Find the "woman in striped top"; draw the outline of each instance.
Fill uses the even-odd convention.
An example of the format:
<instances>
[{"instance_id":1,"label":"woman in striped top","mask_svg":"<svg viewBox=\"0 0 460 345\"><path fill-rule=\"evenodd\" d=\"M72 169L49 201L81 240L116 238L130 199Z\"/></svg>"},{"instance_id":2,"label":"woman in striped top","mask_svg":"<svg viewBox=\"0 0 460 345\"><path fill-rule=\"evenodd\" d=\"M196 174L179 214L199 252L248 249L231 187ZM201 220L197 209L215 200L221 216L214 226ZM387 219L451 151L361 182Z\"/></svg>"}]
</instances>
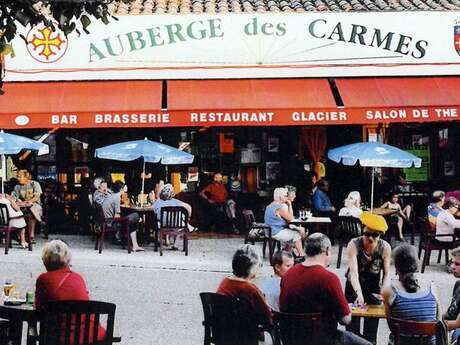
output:
<instances>
[{"instance_id":1,"label":"woman in striped top","mask_svg":"<svg viewBox=\"0 0 460 345\"><path fill-rule=\"evenodd\" d=\"M392 282L390 286L387 286L382 289L382 295L384 302L387 318L392 317L400 319L416 321L432 321L439 320L442 315L439 302L434 287L432 283L423 283L418 280L416 274L419 265L416 248L407 244L397 246L393 253L393 257L397 275L399 279ZM401 345L435 345L435 337L422 339L401 335ZM390 344L392 339L390 335Z\"/></svg>"}]
</instances>

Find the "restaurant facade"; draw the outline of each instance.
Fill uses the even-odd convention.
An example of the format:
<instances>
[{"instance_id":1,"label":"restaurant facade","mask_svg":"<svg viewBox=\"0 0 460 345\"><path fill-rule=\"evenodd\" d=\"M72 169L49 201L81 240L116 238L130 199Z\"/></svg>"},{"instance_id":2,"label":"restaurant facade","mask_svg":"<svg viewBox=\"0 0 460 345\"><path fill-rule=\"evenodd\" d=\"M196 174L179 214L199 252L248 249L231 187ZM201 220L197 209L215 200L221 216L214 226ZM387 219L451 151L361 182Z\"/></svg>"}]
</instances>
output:
<instances>
[{"instance_id":1,"label":"restaurant facade","mask_svg":"<svg viewBox=\"0 0 460 345\"><path fill-rule=\"evenodd\" d=\"M56 179L70 199L74 198L82 177L130 171L132 179L140 172L140 165L100 161L93 158L94 148L122 141L148 138L190 151L197 158L191 167L149 167L158 176L166 174L178 189L199 190L211 172L223 170L226 176L239 175L243 191L263 194L278 184L291 182L308 170L339 181L349 180L349 168L340 167L325 160L327 149L362 140L380 140L409 150L424 159L422 170L409 169L405 172L408 182L450 189L458 187L460 163L456 150L459 146L460 88L460 12L406 12L343 13L266 13L122 16L108 25L93 23L88 34L67 36L40 25L22 30L27 42L17 38L13 43L13 53L4 58L4 94L0 96L0 128L41 139L51 145L50 155L26 160L39 180Z\"/></svg>"}]
</instances>

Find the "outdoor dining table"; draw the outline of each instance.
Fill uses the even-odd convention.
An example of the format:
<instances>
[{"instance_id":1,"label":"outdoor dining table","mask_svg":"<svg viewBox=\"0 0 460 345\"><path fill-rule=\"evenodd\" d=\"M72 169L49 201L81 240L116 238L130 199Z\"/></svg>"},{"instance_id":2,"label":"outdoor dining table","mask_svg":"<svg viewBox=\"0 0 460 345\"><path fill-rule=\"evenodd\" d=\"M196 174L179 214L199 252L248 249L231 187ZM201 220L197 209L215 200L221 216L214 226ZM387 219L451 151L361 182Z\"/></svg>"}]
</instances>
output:
<instances>
[{"instance_id":1,"label":"outdoor dining table","mask_svg":"<svg viewBox=\"0 0 460 345\"><path fill-rule=\"evenodd\" d=\"M21 345L23 332L23 328L24 322L27 322L29 326L34 325L38 320L38 313L34 307L30 304L14 305L6 305L2 302L0 302L0 318L3 319L9 320L10 325L9 328L9 335L12 345Z\"/></svg>"},{"instance_id":2,"label":"outdoor dining table","mask_svg":"<svg viewBox=\"0 0 460 345\"><path fill-rule=\"evenodd\" d=\"M373 214L379 215L385 217L395 214L399 211L398 210L386 208L373 208L372 211Z\"/></svg>"},{"instance_id":3,"label":"outdoor dining table","mask_svg":"<svg viewBox=\"0 0 460 345\"><path fill-rule=\"evenodd\" d=\"M386 318L385 309L383 304L379 304L381 305L367 305L366 308L351 308L353 317L375 318Z\"/></svg>"},{"instance_id":4,"label":"outdoor dining table","mask_svg":"<svg viewBox=\"0 0 460 345\"><path fill-rule=\"evenodd\" d=\"M330 224L332 224L332 222L331 218L327 217L318 217L312 216L305 219L295 219L288 223L297 226L301 226L307 229L308 228L313 230L309 232L311 233L316 232L322 232L320 228L322 226L320 225L325 225L326 234L330 237L333 242L333 238L331 233Z\"/></svg>"},{"instance_id":5,"label":"outdoor dining table","mask_svg":"<svg viewBox=\"0 0 460 345\"><path fill-rule=\"evenodd\" d=\"M142 220L141 243L149 243L150 239L151 231L155 225L154 224L155 213L154 212L154 207L150 205L141 206L133 205L121 205L122 213L131 211L133 212L137 212ZM147 224L147 214L153 216L148 218L152 220L150 223L152 224Z\"/></svg>"}]
</instances>

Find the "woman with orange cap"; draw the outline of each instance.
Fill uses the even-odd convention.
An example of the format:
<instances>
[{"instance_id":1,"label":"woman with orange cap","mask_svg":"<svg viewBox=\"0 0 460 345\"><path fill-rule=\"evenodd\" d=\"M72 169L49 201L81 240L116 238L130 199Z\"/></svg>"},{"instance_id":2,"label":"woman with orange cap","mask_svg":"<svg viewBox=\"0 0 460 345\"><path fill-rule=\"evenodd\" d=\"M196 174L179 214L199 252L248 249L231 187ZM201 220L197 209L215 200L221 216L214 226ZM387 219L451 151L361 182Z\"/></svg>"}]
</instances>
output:
<instances>
[{"instance_id":1,"label":"woman with orange cap","mask_svg":"<svg viewBox=\"0 0 460 345\"><path fill-rule=\"evenodd\" d=\"M363 227L363 235L350 241L347 248L348 264L348 269L346 274L347 280L345 288L345 296L350 303L363 304L381 304L381 298L380 293L381 289L381 276L383 271L383 284L389 283L389 276L391 256L391 248L387 241L380 238L388 229L388 225L383 217L369 212L363 212L360 217ZM376 343L378 323L378 319L365 319L363 337L371 342ZM354 319L346 329L360 335L360 319Z\"/></svg>"}]
</instances>

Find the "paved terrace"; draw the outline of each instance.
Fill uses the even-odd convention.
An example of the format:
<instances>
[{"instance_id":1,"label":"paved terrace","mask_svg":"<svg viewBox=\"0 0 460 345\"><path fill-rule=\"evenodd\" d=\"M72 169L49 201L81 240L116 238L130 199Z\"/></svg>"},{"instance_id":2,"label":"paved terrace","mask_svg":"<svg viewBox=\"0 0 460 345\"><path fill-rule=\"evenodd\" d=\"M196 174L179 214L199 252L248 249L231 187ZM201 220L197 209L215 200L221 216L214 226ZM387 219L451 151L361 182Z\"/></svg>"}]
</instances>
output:
<instances>
[{"instance_id":1,"label":"paved terrace","mask_svg":"<svg viewBox=\"0 0 460 345\"><path fill-rule=\"evenodd\" d=\"M203 291L215 291L222 278L230 273L233 250L243 243L243 238L238 236L214 236L206 234L196 235L190 242L190 252L188 258L181 252L165 251L163 258L149 246L146 252L128 254L117 246L107 243L105 249L101 255L92 249L94 244L88 236L50 236L50 238L60 238L66 241L71 247L73 255L73 270L82 274L86 280L93 299L114 302L117 306L115 332L121 336L123 345L200 345L203 341L202 313L201 304L198 294ZM0 282L10 279L16 283L23 295L28 290L33 290L35 280L38 274L44 271L40 258L41 249L45 240L40 239L32 252L14 247L7 256L0 254ZM422 278L435 281L438 287L442 304L444 308L448 305L455 279L445 271L445 265L435 264L436 255L432 255L432 265L427 268ZM388 329L385 322L381 320L379 330L379 345L386 345L388 340ZM336 270L334 264L330 269L339 275L344 285L346 258L344 254L341 269ZM266 259L261 274L261 278L271 275L270 268ZM335 260L337 251L336 245L333 251Z\"/></svg>"}]
</instances>

